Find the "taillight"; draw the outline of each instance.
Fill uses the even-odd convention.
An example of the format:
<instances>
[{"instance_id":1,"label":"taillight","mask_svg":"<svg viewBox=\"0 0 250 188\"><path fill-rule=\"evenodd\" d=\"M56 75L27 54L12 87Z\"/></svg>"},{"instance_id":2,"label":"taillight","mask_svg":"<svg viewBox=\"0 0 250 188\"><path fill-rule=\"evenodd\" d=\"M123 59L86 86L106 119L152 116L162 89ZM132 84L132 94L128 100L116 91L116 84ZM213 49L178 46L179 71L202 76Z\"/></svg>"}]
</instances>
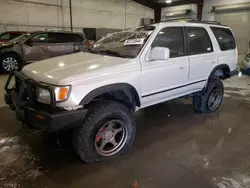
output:
<instances>
[{"instance_id":1,"label":"taillight","mask_svg":"<svg viewBox=\"0 0 250 188\"><path fill-rule=\"evenodd\" d=\"M91 46L91 43L88 41L84 44L89 47Z\"/></svg>"}]
</instances>

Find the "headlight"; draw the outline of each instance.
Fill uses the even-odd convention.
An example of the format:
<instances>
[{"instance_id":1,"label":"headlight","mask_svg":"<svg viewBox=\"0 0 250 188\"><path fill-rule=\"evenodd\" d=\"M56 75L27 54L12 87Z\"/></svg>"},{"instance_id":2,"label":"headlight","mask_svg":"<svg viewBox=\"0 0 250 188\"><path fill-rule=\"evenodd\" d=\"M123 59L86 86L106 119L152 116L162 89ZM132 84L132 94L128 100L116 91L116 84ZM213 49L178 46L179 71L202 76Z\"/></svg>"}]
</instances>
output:
<instances>
[{"instance_id":1,"label":"headlight","mask_svg":"<svg viewBox=\"0 0 250 188\"><path fill-rule=\"evenodd\" d=\"M36 90L37 98L43 100L50 100L50 94L48 90L41 88L36 88Z\"/></svg>"},{"instance_id":2,"label":"headlight","mask_svg":"<svg viewBox=\"0 0 250 188\"><path fill-rule=\"evenodd\" d=\"M52 89L54 89L55 97L56 101L59 102L57 101L62 101L68 99L70 90L70 86L67 86L57 87L56 86ZM44 101L49 102L50 100L50 96L51 98L49 91L45 89L41 88L36 88L37 97L41 102Z\"/></svg>"}]
</instances>

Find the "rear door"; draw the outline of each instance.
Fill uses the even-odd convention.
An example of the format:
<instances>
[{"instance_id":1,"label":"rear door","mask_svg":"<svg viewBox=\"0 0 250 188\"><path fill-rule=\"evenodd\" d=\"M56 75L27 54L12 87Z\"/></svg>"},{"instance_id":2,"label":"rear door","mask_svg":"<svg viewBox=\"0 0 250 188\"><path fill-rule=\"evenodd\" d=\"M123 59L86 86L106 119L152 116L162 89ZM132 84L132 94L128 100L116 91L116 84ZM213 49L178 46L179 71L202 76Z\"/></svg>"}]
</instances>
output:
<instances>
[{"instance_id":1,"label":"rear door","mask_svg":"<svg viewBox=\"0 0 250 188\"><path fill-rule=\"evenodd\" d=\"M188 51L189 59L190 63L189 82L191 83L195 83L197 84L192 84L190 85L190 89L194 90L203 88L204 84L206 80L209 76L211 72L217 64L217 58L214 52L214 49L209 35L206 29L202 27L187 27Z\"/></svg>"},{"instance_id":2,"label":"rear door","mask_svg":"<svg viewBox=\"0 0 250 188\"><path fill-rule=\"evenodd\" d=\"M23 44L23 52L25 61L29 63L30 62L38 61L52 57L50 52L49 49L49 37L47 32L43 32L45 33L39 33L33 36Z\"/></svg>"}]
</instances>

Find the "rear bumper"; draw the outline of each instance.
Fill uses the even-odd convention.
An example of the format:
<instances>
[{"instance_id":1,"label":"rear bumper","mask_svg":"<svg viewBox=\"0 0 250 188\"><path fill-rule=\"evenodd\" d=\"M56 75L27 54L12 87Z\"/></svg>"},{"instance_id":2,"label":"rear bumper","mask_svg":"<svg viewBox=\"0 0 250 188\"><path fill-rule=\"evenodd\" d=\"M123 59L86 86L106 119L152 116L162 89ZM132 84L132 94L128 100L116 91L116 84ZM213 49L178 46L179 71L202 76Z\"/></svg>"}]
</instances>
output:
<instances>
[{"instance_id":1,"label":"rear bumper","mask_svg":"<svg viewBox=\"0 0 250 188\"><path fill-rule=\"evenodd\" d=\"M40 83L35 83L35 81L29 80L22 76L20 72L15 72L10 75L5 87L6 92L5 97L5 102L10 108L16 112L16 116L18 120L28 125L29 128L41 129L44 130L55 131L72 128L74 126L79 125L79 122L83 120L87 113L87 109L80 109L71 111L67 111L56 107L54 99L55 97L52 91L49 86L43 84L42 86ZM37 102L36 103L34 95L32 92L33 87L42 87L49 90L51 94L51 105L44 105ZM8 88L10 80L14 74L16 80L15 87L10 89Z\"/></svg>"},{"instance_id":2,"label":"rear bumper","mask_svg":"<svg viewBox=\"0 0 250 188\"><path fill-rule=\"evenodd\" d=\"M238 75L239 72L236 68L235 70L230 72L230 77Z\"/></svg>"}]
</instances>

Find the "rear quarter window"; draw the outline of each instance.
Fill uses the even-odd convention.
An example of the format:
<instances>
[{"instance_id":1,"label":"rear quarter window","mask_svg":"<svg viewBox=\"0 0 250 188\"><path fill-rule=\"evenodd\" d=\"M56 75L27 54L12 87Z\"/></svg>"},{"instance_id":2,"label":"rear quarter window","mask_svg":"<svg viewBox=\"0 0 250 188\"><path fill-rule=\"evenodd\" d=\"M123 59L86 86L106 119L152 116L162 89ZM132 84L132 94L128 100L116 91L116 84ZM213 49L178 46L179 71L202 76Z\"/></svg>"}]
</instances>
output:
<instances>
[{"instance_id":1,"label":"rear quarter window","mask_svg":"<svg viewBox=\"0 0 250 188\"><path fill-rule=\"evenodd\" d=\"M212 27L211 28L211 29L215 36L220 47L221 51L223 51L232 50L236 48L236 43L233 35L230 29L226 28Z\"/></svg>"}]
</instances>

